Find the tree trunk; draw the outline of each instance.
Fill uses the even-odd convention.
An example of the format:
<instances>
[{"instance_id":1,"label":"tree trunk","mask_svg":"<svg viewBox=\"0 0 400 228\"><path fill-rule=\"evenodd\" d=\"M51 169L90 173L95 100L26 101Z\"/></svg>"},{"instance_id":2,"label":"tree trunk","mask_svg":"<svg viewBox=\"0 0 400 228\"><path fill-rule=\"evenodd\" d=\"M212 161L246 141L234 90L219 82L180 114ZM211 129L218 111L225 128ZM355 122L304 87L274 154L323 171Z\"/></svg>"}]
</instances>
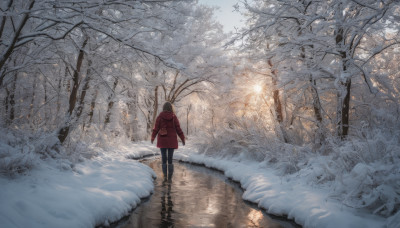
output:
<instances>
[{"instance_id":1,"label":"tree trunk","mask_svg":"<svg viewBox=\"0 0 400 228\"><path fill-rule=\"evenodd\" d=\"M118 83L118 78L116 77L114 81L113 88L112 92L108 98L108 105L106 114L104 122L104 129L105 129L107 124L110 123L111 115L112 108L114 104L114 100L113 100L115 95L115 91Z\"/></svg>"},{"instance_id":2,"label":"tree trunk","mask_svg":"<svg viewBox=\"0 0 400 228\"><path fill-rule=\"evenodd\" d=\"M323 144L325 140L325 130L322 122L323 120L322 112L322 108L316 84L316 80L313 78L312 74L309 74L310 90L313 100L313 104L314 115L317 122L317 130L315 133L315 138L314 145L315 147L317 145L316 149L317 148ZM306 62L308 68L311 68L310 63L312 62L307 62L306 56L306 52L304 47L302 47L301 50L302 51L301 58L302 58L304 62ZM311 56L310 61L313 61L314 55L312 52ZM315 45L311 45L310 48L313 49Z\"/></svg>"},{"instance_id":3,"label":"tree trunk","mask_svg":"<svg viewBox=\"0 0 400 228\"><path fill-rule=\"evenodd\" d=\"M132 88L128 90L129 103L128 101L127 103L129 119L129 128L127 134L131 141L134 141L138 139L137 134L136 132L138 127L137 112L137 107L138 103L137 99L138 97L134 90L133 85Z\"/></svg>"},{"instance_id":4,"label":"tree trunk","mask_svg":"<svg viewBox=\"0 0 400 228\"><path fill-rule=\"evenodd\" d=\"M69 107L68 112L70 116L71 116L75 108L76 103L77 99L78 90L79 86L80 72L84 57L84 49L87 43L87 39L86 39L83 44L81 49L80 49L78 57L76 66L76 70L74 71L73 80L73 85L70 96L69 101Z\"/></svg>"},{"instance_id":5,"label":"tree trunk","mask_svg":"<svg viewBox=\"0 0 400 228\"><path fill-rule=\"evenodd\" d=\"M9 112L9 100L10 92L8 88L6 86L5 91L6 91L6 95L4 103L5 107L5 111L4 116L8 116Z\"/></svg>"},{"instance_id":6,"label":"tree trunk","mask_svg":"<svg viewBox=\"0 0 400 228\"><path fill-rule=\"evenodd\" d=\"M288 138L284 129L282 125L283 123L283 115L282 106L279 94L279 90L277 87L277 74L275 69L273 69L273 65L271 59L267 61L271 69L272 76L273 92L274 108L276 121L278 122L278 125L281 137L286 144L288 142Z\"/></svg>"},{"instance_id":7,"label":"tree trunk","mask_svg":"<svg viewBox=\"0 0 400 228\"><path fill-rule=\"evenodd\" d=\"M57 102L55 118L57 121L59 113L60 112L61 104L60 97L61 99L62 85L62 80L63 80L60 76L58 84L57 98ZM66 66L65 73L65 79L67 76L67 68Z\"/></svg>"},{"instance_id":8,"label":"tree trunk","mask_svg":"<svg viewBox=\"0 0 400 228\"><path fill-rule=\"evenodd\" d=\"M320 101L318 93L316 86L316 81L310 76L311 89L311 93L313 98L313 108L315 117L317 121L317 131L315 134L315 140L314 145L317 145L317 148L325 143L325 128L322 121L323 121L322 110L321 112L322 107Z\"/></svg>"},{"instance_id":9,"label":"tree trunk","mask_svg":"<svg viewBox=\"0 0 400 228\"><path fill-rule=\"evenodd\" d=\"M189 114L191 110L192 106L192 104L189 104L188 108L187 106L187 121L186 126L187 130L186 128L187 132L186 130L186 135L189 135Z\"/></svg>"},{"instance_id":10,"label":"tree trunk","mask_svg":"<svg viewBox=\"0 0 400 228\"><path fill-rule=\"evenodd\" d=\"M350 100L351 82L351 78L347 78L344 82L340 80L340 89L338 92L338 108L337 112L338 124L338 135L343 141L347 137L349 128L349 122ZM347 68L347 59L346 61L347 56L345 42L344 38L344 34L343 28L338 28L336 32L336 45L341 58L342 66L342 73L346 72ZM338 75L339 79L342 75Z\"/></svg>"},{"instance_id":11,"label":"tree trunk","mask_svg":"<svg viewBox=\"0 0 400 228\"><path fill-rule=\"evenodd\" d=\"M148 137L150 136L152 131L151 112L150 107L147 111L147 118L146 122L147 136Z\"/></svg>"},{"instance_id":12,"label":"tree trunk","mask_svg":"<svg viewBox=\"0 0 400 228\"><path fill-rule=\"evenodd\" d=\"M11 124L15 118L15 93L17 81L17 73L15 73L14 76L14 78L10 93L9 94L9 98L10 110L8 123Z\"/></svg>"},{"instance_id":13,"label":"tree trunk","mask_svg":"<svg viewBox=\"0 0 400 228\"><path fill-rule=\"evenodd\" d=\"M0 90L3 86L3 81L6 75L6 69L2 69L0 72Z\"/></svg>"},{"instance_id":14,"label":"tree trunk","mask_svg":"<svg viewBox=\"0 0 400 228\"><path fill-rule=\"evenodd\" d=\"M154 97L154 104L153 111L154 109L152 120L152 127L154 127L157 116L158 110L158 86L155 87L154 95L155 99Z\"/></svg>"},{"instance_id":15,"label":"tree trunk","mask_svg":"<svg viewBox=\"0 0 400 228\"><path fill-rule=\"evenodd\" d=\"M83 43L81 48L80 49L75 70L73 76L73 85L71 93L69 99L69 107L67 115L67 119L65 125L60 130L58 134L58 137L61 143L63 143L67 137L69 133L72 118L72 114L75 108L75 106L77 98L78 89L79 85L80 73L81 68L84 57L84 49L87 43L88 39L89 38L86 38Z\"/></svg>"},{"instance_id":16,"label":"tree trunk","mask_svg":"<svg viewBox=\"0 0 400 228\"><path fill-rule=\"evenodd\" d=\"M84 80L84 85L81 91L80 99L79 100L79 104L77 108L77 119L79 119L83 111L83 110L85 103L85 98L86 94L89 89L89 83L91 79L91 62L92 61L88 60L88 63L86 76Z\"/></svg>"},{"instance_id":17,"label":"tree trunk","mask_svg":"<svg viewBox=\"0 0 400 228\"><path fill-rule=\"evenodd\" d=\"M276 79L274 79L273 82L273 84L275 88L273 92L274 107L276 114L276 118L279 124L281 124L283 122L283 118L282 107L279 95L279 91L280 90L276 89Z\"/></svg>"},{"instance_id":18,"label":"tree trunk","mask_svg":"<svg viewBox=\"0 0 400 228\"><path fill-rule=\"evenodd\" d=\"M63 84L63 88L64 87L68 88L65 90L69 93L71 92L71 88L70 81L68 78L68 73L70 73L68 66L65 67L65 72Z\"/></svg>"},{"instance_id":19,"label":"tree trunk","mask_svg":"<svg viewBox=\"0 0 400 228\"><path fill-rule=\"evenodd\" d=\"M311 86L311 92L313 99L313 108L315 117L318 123L321 123L323 119L322 117L321 110L321 105L317 89L316 88L316 82L315 80L311 78L310 80Z\"/></svg>"},{"instance_id":20,"label":"tree trunk","mask_svg":"<svg viewBox=\"0 0 400 228\"><path fill-rule=\"evenodd\" d=\"M47 90L47 80L44 79L43 81L44 83L43 88L44 86L44 104L46 104L48 99ZM48 119L48 114L46 110L44 110L44 119L47 123ZM52 109L50 109L50 116L52 116Z\"/></svg>"},{"instance_id":21,"label":"tree trunk","mask_svg":"<svg viewBox=\"0 0 400 228\"><path fill-rule=\"evenodd\" d=\"M35 73L34 78L32 89L32 92L30 105L29 110L27 117L28 121L29 121L33 114L34 103L36 95L37 79L38 76Z\"/></svg>"},{"instance_id":22,"label":"tree trunk","mask_svg":"<svg viewBox=\"0 0 400 228\"><path fill-rule=\"evenodd\" d=\"M148 106L149 108L147 118L147 135L149 138L151 134L155 124L158 112L158 107L159 103L158 96L158 91L159 87L157 85L154 90L154 98L153 109L151 112L151 98L149 99Z\"/></svg>"},{"instance_id":23,"label":"tree trunk","mask_svg":"<svg viewBox=\"0 0 400 228\"><path fill-rule=\"evenodd\" d=\"M345 89L346 87L346 94L344 98L343 103L341 107L342 112L341 113L341 126L342 130L340 135L341 137L341 139L345 139L347 137L349 128L349 119L350 103L350 99L351 83L351 79L348 79L344 84Z\"/></svg>"},{"instance_id":24,"label":"tree trunk","mask_svg":"<svg viewBox=\"0 0 400 228\"><path fill-rule=\"evenodd\" d=\"M93 119L94 111L96 103L96 101L98 94L98 89L97 86L92 96L92 102L91 100L90 110L88 115L89 117L89 119L87 127L90 127L91 124ZM84 124L83 129L85 126Z\"/></svg>"}]
</instances>

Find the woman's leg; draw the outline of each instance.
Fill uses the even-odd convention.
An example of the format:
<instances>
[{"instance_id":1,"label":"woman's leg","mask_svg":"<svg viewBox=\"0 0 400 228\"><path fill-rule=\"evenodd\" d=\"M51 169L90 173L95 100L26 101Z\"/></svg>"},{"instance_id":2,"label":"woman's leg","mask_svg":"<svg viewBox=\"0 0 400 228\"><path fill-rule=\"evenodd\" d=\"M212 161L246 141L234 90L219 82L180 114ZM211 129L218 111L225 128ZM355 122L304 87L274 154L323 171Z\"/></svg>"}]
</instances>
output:
<instances>
[{"instance_id":1,"label":"woman's leg","mask_svg":"<svg viewBox=\"0 0 400 228\"><path fill-rule=\"evenodd\" d=\"M173 148L169 148L168 151L168 179L171 180L174 170L174 165L172 164L173 160L173 156L174 150Z\"/></svg>"},{"instance_id":2,"label":"woman's leg","mask_svg":"<svg viewBox=\"0 0 400 228\"><path fill-rule=\"evenodd\" d=\"M167 173L167 148L160 148L161 152L162 162L162 170L165 177L166 177Z\"/></svg>"},{"instance_id":3,"label":"woman's leg","mask_svg":"<svg viewBox=\"0 0 400 228\"><path fill-rule=\"evenodd\" d=\"M162 164L166 164L167 162L167 148L160 148L161 152L162 160Z\"/></svg>"},{"instance_id":4,"label":"woman's leg","mask_svg":"<svg viewBox=\"0 0 400 228\"><path fill-rule=\"evenodd\" d=\"M168 164L172 164L174 149L175 148L168 148Z\"/></svg>"}]
</instances>

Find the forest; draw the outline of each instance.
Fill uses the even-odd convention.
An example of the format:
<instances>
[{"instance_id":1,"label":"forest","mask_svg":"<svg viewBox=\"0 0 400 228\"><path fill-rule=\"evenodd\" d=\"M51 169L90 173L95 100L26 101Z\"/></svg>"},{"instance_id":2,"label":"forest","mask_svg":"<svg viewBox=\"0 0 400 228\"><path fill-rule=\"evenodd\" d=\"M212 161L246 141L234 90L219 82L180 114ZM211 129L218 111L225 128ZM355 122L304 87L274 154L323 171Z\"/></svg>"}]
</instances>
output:
<instances>
[{"instance_id":1,"label":"forest","mask_svg":"<svg viewBox=\"0 0 400 228\"><path fill-rule=\"evenodd\" d=\"M149 141L154 122L165 101L170 101L174 106L188 141L197 147L200 153L232 159L243 156L250 160L267 163L283 176L294 174L304 178L312 185L330 185L331 196L349 207L361 209L386 218L396 214L400 207L400 2L396 0L239 0L233 9L246 18L245 26L232 33L225 33L215 16L218 12L215 8L201 4L196 0L1 0L0 6L0 176L14 178L29 172L37 166L39 160L68 159L72 164L97 156L90 149L91 144L104 148L132 142Z\"/></svg>"}]
</instances>

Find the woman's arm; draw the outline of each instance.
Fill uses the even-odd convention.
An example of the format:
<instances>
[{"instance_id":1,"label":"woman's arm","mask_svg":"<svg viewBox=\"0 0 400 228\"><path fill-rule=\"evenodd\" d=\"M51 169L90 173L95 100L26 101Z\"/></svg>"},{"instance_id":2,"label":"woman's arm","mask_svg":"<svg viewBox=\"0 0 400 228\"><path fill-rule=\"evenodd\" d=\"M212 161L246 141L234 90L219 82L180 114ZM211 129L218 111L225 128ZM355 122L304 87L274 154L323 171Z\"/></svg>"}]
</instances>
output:
<instances>
[{"instance_id":1,"label":"woman's arm","mask_svg":"<svg viewBox=\"0 0 400 228\"><path fill-rule=\"evenodd\" d=\"M183 145L185 145L185 137L183 132L180 126L180 124L178 118L176 116L175 114L173 118L174 118L175 125L175 129L178 135L182 141Z\"/></svg>"}]
</instances>

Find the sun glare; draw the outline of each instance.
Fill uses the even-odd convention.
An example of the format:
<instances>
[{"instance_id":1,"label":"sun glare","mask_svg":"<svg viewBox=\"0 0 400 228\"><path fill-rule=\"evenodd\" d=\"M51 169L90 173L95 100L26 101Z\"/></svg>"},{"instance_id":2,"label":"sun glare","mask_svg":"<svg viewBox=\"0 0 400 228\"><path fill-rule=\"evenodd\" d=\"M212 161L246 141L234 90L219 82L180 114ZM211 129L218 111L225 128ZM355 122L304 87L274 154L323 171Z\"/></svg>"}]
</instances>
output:
<instances>
[{"instance_id":1,"label":"sun glare","mask_svg":"<svg viewBox=\"0 0 400 228\"><path fill-rule=\"evenodd\" d=\"M262 92L262 86L257 84L258 85L254 85L253 88L253 90L258 94Z\"/></svg>"}]
</instances>

